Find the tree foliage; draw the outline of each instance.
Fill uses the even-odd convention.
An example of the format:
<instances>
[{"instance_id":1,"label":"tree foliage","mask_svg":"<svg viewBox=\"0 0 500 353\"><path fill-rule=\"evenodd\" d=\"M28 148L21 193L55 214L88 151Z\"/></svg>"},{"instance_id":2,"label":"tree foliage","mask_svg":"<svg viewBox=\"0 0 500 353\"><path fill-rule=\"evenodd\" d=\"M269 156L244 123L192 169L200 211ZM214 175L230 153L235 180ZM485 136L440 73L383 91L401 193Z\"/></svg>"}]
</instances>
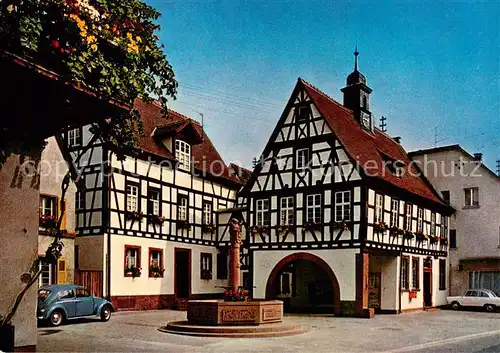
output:
<instances>
[{"instance_id":1,"label":"tree foliage","mask_svg":"<svg viewBox=\"0 0 500 353\"><path fill-rule=\"evenodd\" d=\"M0 49L19 54L56 72L66 80L96 93L99 98L107 100L113 99L131 106L136 98L147 100L158 97L166 113L167 96L175 98L177 85L172 68L167 59L155 33L160 29L156 22L160 15L154 8L138 0L0 0ZM134 131L141 130L139 111L131 109L122 116L115 117L99 122L99 127L93 130L107 140L118 146L131 145L134 141Z\"/></svg>"}]
</instances>

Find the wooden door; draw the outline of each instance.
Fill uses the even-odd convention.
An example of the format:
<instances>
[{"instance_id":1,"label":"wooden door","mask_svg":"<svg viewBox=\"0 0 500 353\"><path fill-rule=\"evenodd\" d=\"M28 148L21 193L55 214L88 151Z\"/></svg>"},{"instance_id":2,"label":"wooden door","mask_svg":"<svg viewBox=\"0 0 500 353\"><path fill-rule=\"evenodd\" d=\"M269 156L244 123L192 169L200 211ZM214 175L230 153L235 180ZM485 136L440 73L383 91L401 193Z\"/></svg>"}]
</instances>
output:
<instances>
[{"instance_id":1,"label":"wooden door","mask_svg":"<svg viewBox=\"0 0 500 353\"><path fill-rule=\"evenodd\" d=\"M175 249L175 272L174 276L175 290L175 294L176 298L187 299L189 298L191 290L191 251L187 249Z\"/></svg>"},{"instance_id":2,"label":"wooden door","mask_svg":"<svg viewBox=\"0 0 500 353\"><path fill-rule=\"evenodd\" d=\"M66 259L64 258L59 258L57 264L57 283L59 284L63 284L67 283L67 276Z\"/></svg>"},{"instance_id":3,"label":"wooden door","mask_svg":"<svg viewBox=\"0 0 500 353\"><path fill-rule=\"evenodd\" d=\"M369 284L368 291L369 299L368 306L369 308L373 308L380 309L381 305L381 273L379 272L370 272L369 275Z\"/></svg>"}]
</instances>

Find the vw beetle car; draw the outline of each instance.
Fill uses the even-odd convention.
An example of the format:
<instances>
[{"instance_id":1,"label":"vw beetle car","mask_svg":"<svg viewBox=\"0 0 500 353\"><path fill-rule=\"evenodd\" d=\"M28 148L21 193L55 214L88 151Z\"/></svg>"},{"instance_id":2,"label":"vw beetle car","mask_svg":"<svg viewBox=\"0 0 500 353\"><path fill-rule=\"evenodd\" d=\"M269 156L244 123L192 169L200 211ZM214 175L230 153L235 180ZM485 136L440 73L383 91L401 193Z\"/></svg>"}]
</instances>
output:
<instances>
[{"instance_id":1,"label":"vw beetle car","mask_svg":"<svg viewBox=\"0 0 500 353\"><path fill-rule=\"evenodd\" d=\"M47 320L52 326L57 326L61 324L66 320L92 316L100 317L101 321L108 321L114 309L110 302L101 298L93 296L83 286L67 284L61 285L50 285L41 287L38 291L38 299L37 316L38 320Z\"/></svg>"}]
</instances>

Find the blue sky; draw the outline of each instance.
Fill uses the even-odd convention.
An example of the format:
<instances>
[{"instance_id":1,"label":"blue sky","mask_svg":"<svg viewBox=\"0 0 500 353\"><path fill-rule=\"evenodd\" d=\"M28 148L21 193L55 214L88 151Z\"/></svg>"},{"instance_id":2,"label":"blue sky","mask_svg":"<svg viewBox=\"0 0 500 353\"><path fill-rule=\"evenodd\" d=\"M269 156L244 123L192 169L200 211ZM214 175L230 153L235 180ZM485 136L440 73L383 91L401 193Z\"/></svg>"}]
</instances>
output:
<instances>
[{"instance_id":1,"label":"blue sky","mask_svg":"<svg viewBox=\"0 0 500 353\"><path fill-rule=\"evenodd\" d=\"M403 1L382 3L378 1L355 2L317 1L168 1L146 0L162 13L160 37L180 85L178 99L170 104L171 108L199 120L202 112L206 130L226 162L236 161L250 168L252 159L260 155L299 77L313 84L342 103L341 89L345 84L345 78L353 70L353 53L356 43L360 52L360 70L366 77L372 90L371 108L376 117L385 116L388 120L388 134L402 137L402 144L409 150L434 147L437 132L438 146L458 143L471 153L482 152L487 166L495 171L500 153L500 5L495 2L427 2Z\"/></svg>"}]
</instances>

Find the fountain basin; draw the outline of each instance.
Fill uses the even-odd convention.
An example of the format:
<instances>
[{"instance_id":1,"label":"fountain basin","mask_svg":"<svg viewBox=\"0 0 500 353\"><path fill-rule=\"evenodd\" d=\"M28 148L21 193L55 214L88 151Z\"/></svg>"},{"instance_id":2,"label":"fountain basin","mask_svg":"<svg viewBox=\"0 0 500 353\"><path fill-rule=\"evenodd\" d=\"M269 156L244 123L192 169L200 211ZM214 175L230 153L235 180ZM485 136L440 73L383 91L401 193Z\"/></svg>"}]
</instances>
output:
<instances>
[{"instance_id":1,"label":"fountain basin","mask_svg":"<svg viewBox=\"0 0 500 353\"><path fill-rule=\"evenodd\" d=\"M187 317L189 325L207 325L211 326L234 325L243 325L248 326L282 322L283 314L283 302L276 300L259 300L237 301L209 300L188 300Z\"/></svg>"}]
</instances>

